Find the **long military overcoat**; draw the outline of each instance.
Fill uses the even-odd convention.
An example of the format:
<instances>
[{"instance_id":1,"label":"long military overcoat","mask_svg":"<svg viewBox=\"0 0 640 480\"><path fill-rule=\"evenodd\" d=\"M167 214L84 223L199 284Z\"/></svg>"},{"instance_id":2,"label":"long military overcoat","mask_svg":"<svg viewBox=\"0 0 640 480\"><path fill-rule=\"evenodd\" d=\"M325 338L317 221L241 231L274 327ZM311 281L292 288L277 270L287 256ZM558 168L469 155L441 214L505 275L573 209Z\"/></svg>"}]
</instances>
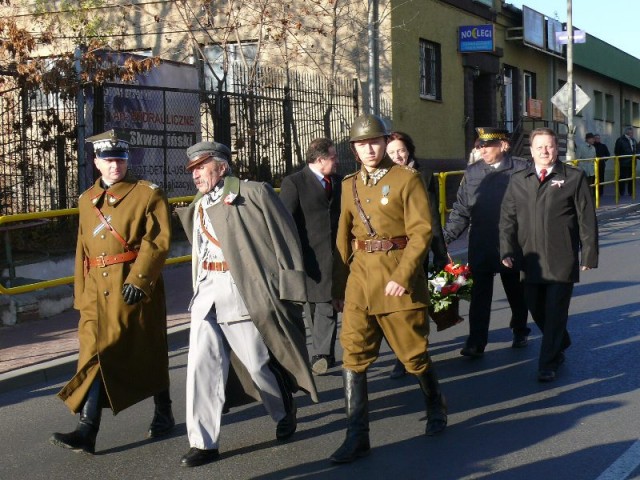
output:
<instances>
[{"instance_id":1,"label":"long military overcoat","mask_svg":"<svg viewBox=\"0 0 640 480\"><path fill-rule=\"evenodd\" d=\"M424 183L419 172L409 167L396 165L386 156L377 168L389 170L375 185L362 180L362 171L346 177L343 181L341 213L334 256L333 282L332 291L334 299L344 299L355 304L372 315L423 308L428 305L428 294L423 262L429 248L432 235L429 203ZM352 240L385 239L407 236L409 240L405 249L371 253L352 249ZM353 189L354 177L356 190L364 212L376 233L375 237L370 237L355 205ZM406 295L399 296L383 295L388 281L394 281L408 290Z\"/></svg>"},{"instance_id":2,"label":"long military overcoat","mask_svg":"<svg viewBox=\"0 0 640 480\"><path fill-rule=\"evenodd\" d=\"M502 258L511 257L518 260L517 265L522 271L523 281L533 283L573 283L579 281L580 265L594 268L598 266L598 228L593 199L587 179L583 170L556 161L552 171L543 183L539 182L534 165L512 176L503 201L500 223L500 252Z\"/></svg>"},{"instance_id":3,"label":"long military overcoat","mask_svg":"<svg viewBox=\"0 0 640 480\"><path fill-rule=\"evenodd\" d=\"M124 180L115 184L105 191L99 180L79 197L79 224L74 277L74 307L80 311L79 334L79 357L77 373L63 388L58 395L74 413L80 410L89 387L97 375L101 375L111 409L116 413L167 388L169 383L165 292L161 272L169 250L171 235L170 213L166 197L160 188L150 183L127 176ZM87 258L124 253L124 247L106 228L96 214L96 204L117 233L121 235L131 248L140 251L135 261L85 269L83 262ZM130 306L125 303L121 291L125 283L134 284L146 294L140 303Z\"/></svg>"},{"instance_id":4,"label":"long military overcoat","mask_svg":"<svg viewBox=\"0 0 640 480\"><path fill-rule=\"evenodd\" d=\"M252 182L240 182L234 177L225 177L223 190L222 201L205 209L229 267L232 276L244 300L251 318L273 356L287 372L294 391L301 389L309 394L314 401L318 401L316 387L309 367L302 304L307 301L304 269L299 238L293 219L271 187L264 183ZM225 406L230 407L246 403L247 396L259 400L259 395L248 372L232 352ZM193 243L195 205L201 195L197 195L193 204L177 211L189 240ZM195 286L197 253L193 250L193 280ZM230 194L236 195L231 200Z\"/></svg>"},{"instance_id":5,"label":"long military overcoat","mask_svg":"<svg viewBox=\"0 0 640 480\"><path fill-rule=\"evenodd\" d=\"M327 199L324 188L316 176L306 165L302 170L284 178L281 185L280 198L287 208L292 214L296 223L301 242L307 280L307 289L308 301L314 303L331 302L331 283L333 255L340 213L341 185L342 178L337 175L331 175L332 189L331 199Z\"/></svg>"}]
</instances>

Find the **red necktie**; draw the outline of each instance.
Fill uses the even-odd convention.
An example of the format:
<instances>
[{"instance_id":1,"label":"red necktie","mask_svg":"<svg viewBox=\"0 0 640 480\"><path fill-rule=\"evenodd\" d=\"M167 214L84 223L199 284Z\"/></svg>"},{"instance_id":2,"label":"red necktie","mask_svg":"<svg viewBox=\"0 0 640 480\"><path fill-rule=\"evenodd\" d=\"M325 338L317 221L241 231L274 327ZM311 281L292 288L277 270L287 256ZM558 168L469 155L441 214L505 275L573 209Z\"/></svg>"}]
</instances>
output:
<instances>
[{"instance_id":1,"label":"red necktie","mask_svg":"<svg viewBox=\"0 0 640 480\"><path fill-rule=\"evenodd\" d=\"M547 174L547 170L545 169L541 169L540 174L540 183L544 182L545 179Z\"/></svg>"},{"instance_id":2,"label":"red necktie","mask_svg":"<svg viewBox=\"0 0 640 480\"><path fill-rule=\"evenodd\" d=\"M325 193L327 198L327 199L331 199L332 193L332 188L331 179L328 175L323 177L325 183L324 184Z\"/></svg>"}]
</instances>

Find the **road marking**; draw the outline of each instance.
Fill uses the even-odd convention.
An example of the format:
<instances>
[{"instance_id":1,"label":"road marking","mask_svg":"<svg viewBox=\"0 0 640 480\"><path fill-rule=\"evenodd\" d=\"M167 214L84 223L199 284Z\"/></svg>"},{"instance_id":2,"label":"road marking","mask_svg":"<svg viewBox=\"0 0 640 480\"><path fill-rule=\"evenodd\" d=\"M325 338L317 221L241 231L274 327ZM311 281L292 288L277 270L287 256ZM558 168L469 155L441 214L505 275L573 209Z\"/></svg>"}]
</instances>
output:
<instances>
[{"instance_id":1,"label":"road marking","mask_svg":"<svg viewBox=\"0 0 640 480\"><path fill-rule=\"evenodd\" d=\"M625 480L640 464L640 440L638 440L606 470L595 480Z\"/></svg>"}]
</instances>

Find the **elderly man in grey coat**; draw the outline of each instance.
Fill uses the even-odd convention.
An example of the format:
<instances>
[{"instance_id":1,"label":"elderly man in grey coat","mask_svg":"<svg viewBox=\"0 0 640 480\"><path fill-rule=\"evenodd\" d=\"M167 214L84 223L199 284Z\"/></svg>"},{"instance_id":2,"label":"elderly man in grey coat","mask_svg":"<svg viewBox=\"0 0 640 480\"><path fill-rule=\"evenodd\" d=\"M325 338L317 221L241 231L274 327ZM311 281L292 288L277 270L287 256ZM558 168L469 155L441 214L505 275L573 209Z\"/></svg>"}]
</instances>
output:
<instances>
[{"instance_id":1,"label":"elderly man in grey coat","mask_svg":"<svg viewBox=\"0 0 640 480\"><path fill-rule=\"evenodd\" d=\"M298 390L306 391L317 402L317 392L308 364L302 305L306 300L304 269L299 238L293 219L270 186L256 182L242 182L230 175L231 152L227 146L214 142L201 142L187 149L188 167L199 192L191 205L178 213L193 247L192 262L194 294L190 304L191 318L190 343L187 371L187 431L191 448L181 459L181 466L193 467L215 461L217 457L222 409L245 403L251 398L262 401L267 411L277 424L276 439L284 441L297 430L296 408L292 393Z\"/></svg>"}]
</instances>

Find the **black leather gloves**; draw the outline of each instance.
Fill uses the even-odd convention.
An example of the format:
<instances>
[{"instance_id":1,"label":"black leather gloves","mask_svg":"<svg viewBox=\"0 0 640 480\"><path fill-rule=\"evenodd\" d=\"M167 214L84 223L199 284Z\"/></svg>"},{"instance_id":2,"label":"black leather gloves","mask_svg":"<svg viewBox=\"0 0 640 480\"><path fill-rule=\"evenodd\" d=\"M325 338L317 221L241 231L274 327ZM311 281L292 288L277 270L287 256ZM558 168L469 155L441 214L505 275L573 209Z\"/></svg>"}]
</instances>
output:
<instances>
[{"instance_id":1,"label":"black leather gloves","mask_svg":"<svg viewBox=\"0 0 640 480\"><path fill-rule=\"evenodd\" d=\"M122 293L125 303L129 305L133 305L139 303L142 299L144 295L144 292L132 284L124 284L123 288Z\"/></svg>"}]
</instances>

